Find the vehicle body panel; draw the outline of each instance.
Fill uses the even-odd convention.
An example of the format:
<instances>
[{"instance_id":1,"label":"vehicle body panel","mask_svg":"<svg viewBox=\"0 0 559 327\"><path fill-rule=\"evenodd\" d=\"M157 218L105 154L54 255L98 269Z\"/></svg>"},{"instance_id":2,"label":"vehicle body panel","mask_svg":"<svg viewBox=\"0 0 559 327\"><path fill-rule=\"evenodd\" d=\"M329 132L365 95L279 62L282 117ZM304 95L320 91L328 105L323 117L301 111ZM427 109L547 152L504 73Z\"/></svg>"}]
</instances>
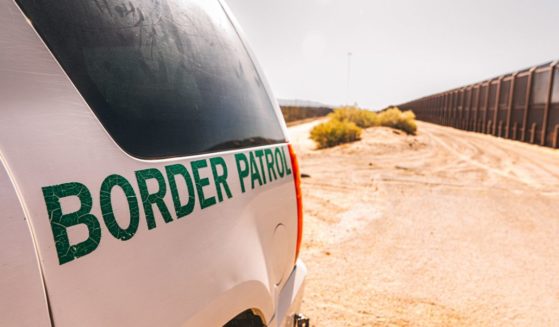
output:
<instances>
[{"instance_id":1,"label":"vehicle body panel","mask_svg":"<svg viewBox=\"0 0 559 327\"><path fill-rule=\"evenodd\" d=\"M0 87L3 95L0 101L0 152L10 168L10 177L17 186L35 238L53 320L56 326L155 326L171 326L190 325L189 321L198 314L197 322L206 325L221 325L240 311L252 308L260 310L266 322L275 316L277 295L285 283L294 265L297 228L297 213L293 177L286 172L291 168L287 146L283 144L161 160L141 160L130 156L117 146L14 2L2 0L0 4L0 24L8 27L0 30ZM165 176L165 166L182 164L192 173L192 162L218 157L225 159L229 174L227 181L233 196L202 210L197 194L195 208L191 214L179 219L174 214L174 205L166 175L165 182L167 189L163 201L174 217L166 224L159 210L154 209L156 228L148 229L144 209L139 201L140 217L138 230L132 238L124 241L111 236L105 225L99 200L101 183L110 175L119 174L130 182L138 199L140 194L135 172L145 169L157 169ZM93 203L91 212L101 223L101 241L93 252L62 264L58 256L43 188L73 182L83 184L89 189ZM246 192L242 191L234 155L276 148L284 153L285 176L251 187L251 178L245 179ZM130 210L123 194L115 191L112 195L113 211L120 226L129 224ZM210 185L203 187L206 197L218 197L210 166L199 170L201 177L210 179ZM68 230L71 243L76 244L88 238L88 230L82 224ZM78 210L81 204L76 196L61 199L62 210L67 213ZM287 231L279 241L274 239L274 230L281 224ZM179 193L187 200L189 191L184 183L177 183ZM158 186L148 180L147 188L154 191ZM215 312L204 317L199 312Z\"/></svg>"},{"instance_id":2,"label":"vehicle body panel","mask_svg":"<svg viewBox=\"0 0 559 327\"><path fill-rule=\"evenodd\" d=\"M0 229L0 249L2 249L0 259L0 294L0 326L51 326L50 322L47 304L39 266L30 230L19 202L16 191L13 187L6 170L0 160L0 202L2 227Z\"/></svg>"}]
</instances>

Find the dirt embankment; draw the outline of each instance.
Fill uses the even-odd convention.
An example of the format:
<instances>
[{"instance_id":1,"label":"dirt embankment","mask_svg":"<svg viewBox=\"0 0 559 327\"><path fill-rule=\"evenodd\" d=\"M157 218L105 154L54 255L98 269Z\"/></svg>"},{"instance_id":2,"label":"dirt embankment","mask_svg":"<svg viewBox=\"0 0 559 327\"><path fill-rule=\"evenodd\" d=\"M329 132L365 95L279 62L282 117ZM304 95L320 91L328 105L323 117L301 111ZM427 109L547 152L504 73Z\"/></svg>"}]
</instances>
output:
<instances>
[{"instance_id":1,"label":"dirt embankment","mask_svg":"<svg viewBox=\"0 0 559 327\"><path fill-rule=\"evenodd\" d=\"M420 122L418 136L409 136L384 128L373 128L364 132L362 141L325 150L313 150L313 143L306 137L314 122L289 128L304 173L312 177L303 179L305 214L304 245L301 256L310 270L303 309L315 326L555 326L559 321L559 155L558 151Z\"/></svg>"}]
</instances>

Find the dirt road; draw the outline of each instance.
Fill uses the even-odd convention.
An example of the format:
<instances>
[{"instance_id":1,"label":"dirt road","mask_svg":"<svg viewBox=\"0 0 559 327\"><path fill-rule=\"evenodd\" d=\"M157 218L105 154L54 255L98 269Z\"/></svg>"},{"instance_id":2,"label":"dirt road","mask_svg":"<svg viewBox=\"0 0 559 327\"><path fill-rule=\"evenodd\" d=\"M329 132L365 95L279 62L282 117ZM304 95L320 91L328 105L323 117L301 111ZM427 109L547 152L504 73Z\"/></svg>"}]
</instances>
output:
<instances>
[{"instance_id":1,"label":"dirt road","mask_svg":"<svg viewBox=\"0 0 559 327\"><path fill-rule=\"evenodd\" d=\"M420 122L418 136L406 136L385 128L365 130L362 141L325 150L314 150L307 133L316 122L292 127L290 131L303 172L312 177L303 179L305 214L304 246L301 255L310 270L303 308L315 326L559 326L559 151Z\"/></svg>"}]
</instances>

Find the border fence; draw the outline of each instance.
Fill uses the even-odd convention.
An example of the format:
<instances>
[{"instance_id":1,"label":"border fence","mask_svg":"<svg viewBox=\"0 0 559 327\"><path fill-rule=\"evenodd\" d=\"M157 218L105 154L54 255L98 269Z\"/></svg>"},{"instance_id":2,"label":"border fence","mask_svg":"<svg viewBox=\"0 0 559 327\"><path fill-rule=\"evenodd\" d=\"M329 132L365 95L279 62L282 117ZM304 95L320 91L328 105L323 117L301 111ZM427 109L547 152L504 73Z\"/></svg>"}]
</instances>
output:
<instances>
[{"instance_id":1,"label":"border fence","mask_svg":"<svg viewBox=\"0 0 559 327\"><path fill-rule=\"evenodd\" d=\"M279 99L278 101L284 118L287 123L308 119L310 118L326 116L333 111L332 107L321 103L309 101L295 100L289 100Z\"/></svg>"},{"instance_id":2,"label":"border fence","mask_svg":"<svg viewBox=\"0 0 559 327\"><path fill-rule=\"evenodd\" d=\"M402 109L413 110L419 120L450 126L465 130L495 135L496 136L555 148L559 147L559 61L555 61L516 72L503 75L474 84L461 87L425 97L400 105Z\"/></svg>"}]
</instances>

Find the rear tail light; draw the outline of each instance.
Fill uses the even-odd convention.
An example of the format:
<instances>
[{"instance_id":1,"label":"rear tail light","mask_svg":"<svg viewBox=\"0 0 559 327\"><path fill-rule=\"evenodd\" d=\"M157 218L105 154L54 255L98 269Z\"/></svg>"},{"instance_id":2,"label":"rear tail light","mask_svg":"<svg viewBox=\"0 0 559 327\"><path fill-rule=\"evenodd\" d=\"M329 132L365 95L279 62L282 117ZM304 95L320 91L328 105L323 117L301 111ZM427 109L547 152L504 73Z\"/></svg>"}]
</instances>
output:
<instances>
[{"instance_id":1,"label":"rear tail light","mask_svg":"<svg viewBox=\"0 0 559 327\"><path fill-rule=\"evenodd\" d=\"M296 248L296 252L295 261L298 259L299 253L301 245L303 228L303 209L302 202L301 181L301 177L297 158L294 150L292 145L288 144L289 153L290 155L291 163L294 179L296 195L297 209L298 228Z\"/></svg>"}]
</instances>

